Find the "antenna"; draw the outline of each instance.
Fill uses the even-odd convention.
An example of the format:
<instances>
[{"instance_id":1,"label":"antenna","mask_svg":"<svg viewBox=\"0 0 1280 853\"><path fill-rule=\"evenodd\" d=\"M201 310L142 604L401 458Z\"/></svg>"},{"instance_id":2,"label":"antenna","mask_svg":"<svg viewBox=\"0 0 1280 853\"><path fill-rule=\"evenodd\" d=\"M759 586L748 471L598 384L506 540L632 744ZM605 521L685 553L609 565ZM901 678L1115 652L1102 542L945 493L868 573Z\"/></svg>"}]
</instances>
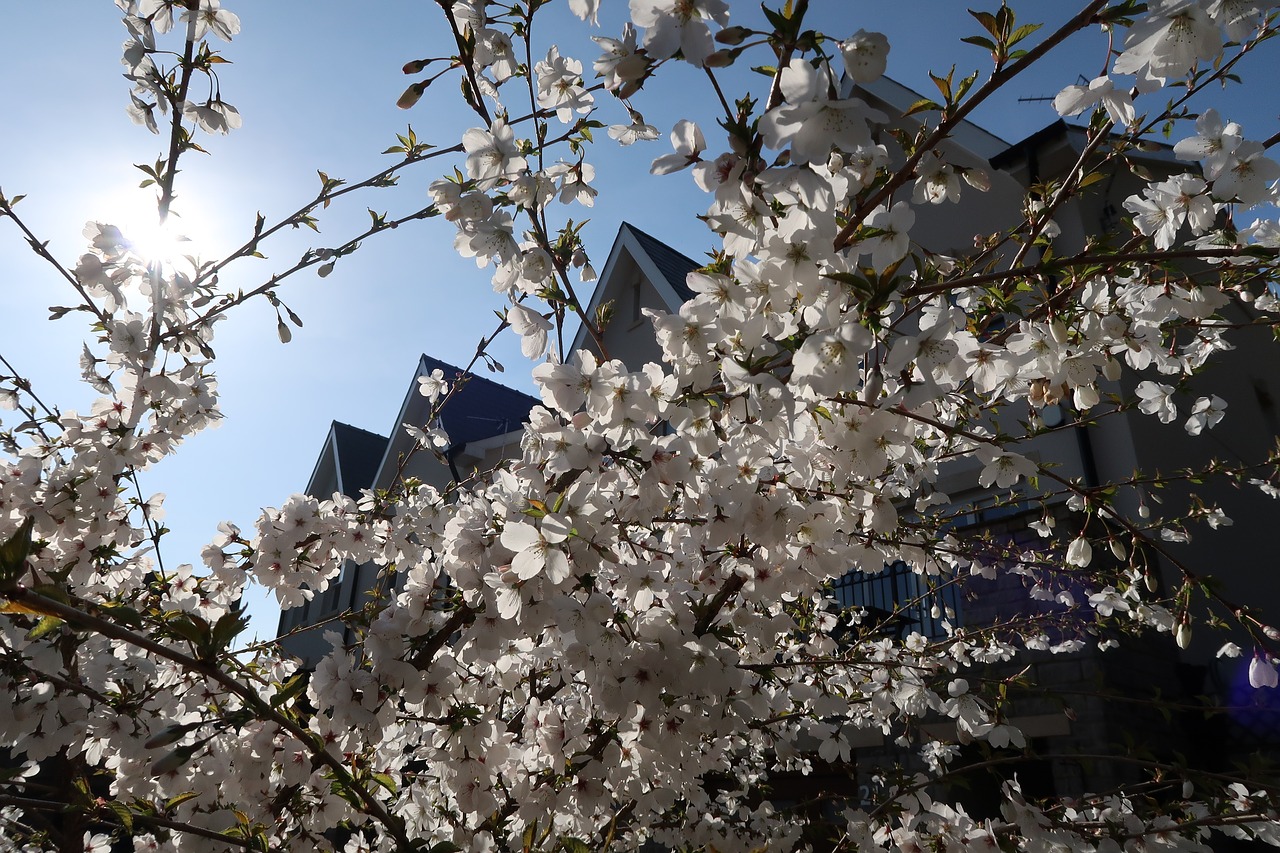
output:
<instances>
[{"instance_id":1,"label":"antenna","mask_svg":"<svg viewBox=\"0 0 1280 853\"><path fill-rule=\"evenodd\" d=\"M1017 102L1034 102L1053 101L1057 96L1030 96L1026 97L1019 97ZM1091 81L1082 74L1078 74L1077 77L1076 85L1082 85L1087 87Z\"/></svg>"}]
</instances>

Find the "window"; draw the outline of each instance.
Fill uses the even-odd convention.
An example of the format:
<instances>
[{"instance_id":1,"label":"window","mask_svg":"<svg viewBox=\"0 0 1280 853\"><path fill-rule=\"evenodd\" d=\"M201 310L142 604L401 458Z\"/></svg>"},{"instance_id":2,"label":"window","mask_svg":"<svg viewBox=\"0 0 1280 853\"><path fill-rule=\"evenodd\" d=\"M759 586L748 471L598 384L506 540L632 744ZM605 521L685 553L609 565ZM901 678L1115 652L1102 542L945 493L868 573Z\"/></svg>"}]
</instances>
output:
<instances>
[{"instance_id":1,"label":"window","mask_svg":"<svg viewBox=\"0 0 1280 853\"><path fill-rule=\"evenodd\" d=\"M930 579L917 574L905 562L897 561L875 574L852 570L833 583L832 594L842 608L858 607L864 610L863 626L872 626L900 640L914 631L933 639L947 636L942 623L958 626L961 601L961 592L957 583L946 583L945 577L931 588Z\"/></svg>"}]
</instances>

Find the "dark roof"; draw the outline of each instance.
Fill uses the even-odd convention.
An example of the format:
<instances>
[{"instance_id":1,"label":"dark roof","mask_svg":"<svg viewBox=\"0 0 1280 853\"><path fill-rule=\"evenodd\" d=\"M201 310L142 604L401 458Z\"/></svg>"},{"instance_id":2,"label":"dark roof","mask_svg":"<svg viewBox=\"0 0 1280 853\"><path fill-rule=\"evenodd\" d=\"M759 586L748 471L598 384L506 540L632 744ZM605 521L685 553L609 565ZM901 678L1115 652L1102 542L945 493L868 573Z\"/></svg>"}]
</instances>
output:
<instances>
[{"instance_id":1,"label":"dark roof","mask_svg":"<svg viewBox=\"0 0 1280 853\"><path fill-rule=\"evenodd\" d=\"M515 430L528 421L529 411L539 400L474 373L448 401L440 413L440 424L455 446L504 434ZM463 371L457 367L424 354L421 361L428 371L441 370L446 380L452 386Z\"/></svg>"},{"instance_id":2,"label":"dark roof","mask_svg":"<svg viewBox=\"0 0 1280 853\"><path fill-rule=\"evenodd\" d=\"M682 301L690 301L695 295L686 282L686 274L704 266L627 222L623 222L621 227L629 229L644 250Z\"/></svg>"},{"instance_id":3,"label":"dark roof","mask_svg":"<svg viewBox=\"0 0 1280 853\"><path fill-rule=\"evenodd\" d=\"M361 490L371 487L382 459L388 439L380 435L339 422L335 421L331 425L335 440L337 461L344 493L348 496L358 500Z\"/></svg>"},{"instance_id":4,"label":"dark roof","mask_svg":"<svg viewBox=\"0 0 1280 853\"><path fill-rule=\"evenodd\" d=\"M995 169L1007 169L1017 162L1031 155L1038 149L1059 138L1078 137L1077 150L1087 142L1089 128L1058 119L990 158L990 165ZM1143 159L1161 161L1177 161L1172 145L1157 141L1143 139L1143 149L1130 152L1132 156ZM1109 136L1113 139L1122 139L1122 134L1112 132Z\"/></svg>"}]
</instances>

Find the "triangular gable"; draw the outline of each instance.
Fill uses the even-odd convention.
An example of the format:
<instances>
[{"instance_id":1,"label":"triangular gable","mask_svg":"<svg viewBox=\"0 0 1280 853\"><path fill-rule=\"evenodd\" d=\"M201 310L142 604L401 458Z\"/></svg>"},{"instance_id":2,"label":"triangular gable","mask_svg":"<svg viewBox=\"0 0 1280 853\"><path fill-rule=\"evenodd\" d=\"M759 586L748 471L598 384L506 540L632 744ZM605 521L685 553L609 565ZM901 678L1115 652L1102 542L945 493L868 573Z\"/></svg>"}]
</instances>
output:
<instances>
[{"instance_id":1,"label":"triangular gable","mask_svg":"<svg viewBox=\"0 0 1280 853\"><path fill-rule=\"evenodd\" d=\"M386 437L343 423L334 421L331 432L337 463L338 488L346 496L358 499L363 490L371 487L379 468L388 441Z\"/></svg>"},{"instance_id":2,"label":"triangular gable","mask_svg":"<svg viewBox=\"0 0 1280 853\"><path fill-rule=\"evenodd\" d=\"M439 415L440 426L447 432L454 448L514 431L527 422L530 409L540 403L537 399L473 373L466 385L454 394ZM398 467L400 458L412 449L415 440L402 428L405 423L423 426L430 412L431 403L419 393L418 379L429 375L437 369L443 373L445 381L453 386L463 372L461 368L423 354L390 431L391 436L381 457L374 483L383 488L390 487L390 479Z\"/></svg>"},{"instance_id":3,"label":"triangular gable","mask_svg":"<svg viewBox=\"0 0 1280 853\"><path fill-rule=\"evenodd\" d=\"M586 311L587 317L594 317L606 298L624 256L630 258L658 294L668 311L676 313L683 304L695 295L685 281L688 274L702 265L627 222L622 222ZM573 352L586 346L588 333L584 323L579 327L569 351Z\"/></svg>"},{"instance_id":4,"label":"triangular gable","mask_svg":"<svg viewBox=\"0 0 1280 853\"><path fill-rule=\"evenodd\" d=\"M884 75L871 83L854 85L851 79L846 76L841 81L843 97L855 96L864 98L870 105L882 110L891 118L904 115L915 103L923 99L923 95ZM1009 148L1009 143L968 120L961 120L952 130L949 137L952 143L968 151L980 159L989 160Z\"/></svg>"},{"instance_id":5,"label":"triangular gable","mask_svg":"<svg viewBox=\"0 0 1280 853\"><path fill-rule=\"evenodd\" d=\"M341 490L341 481L338 471L338 461L337 446L335 436L335 428L338 422L332 421L326 436L322 449L305 488L305 493L317 497L326 497L323 493L327 492L331 494L333 490ZM332 489L328 484L334 484Z\"/></svg>"}]
</instances>

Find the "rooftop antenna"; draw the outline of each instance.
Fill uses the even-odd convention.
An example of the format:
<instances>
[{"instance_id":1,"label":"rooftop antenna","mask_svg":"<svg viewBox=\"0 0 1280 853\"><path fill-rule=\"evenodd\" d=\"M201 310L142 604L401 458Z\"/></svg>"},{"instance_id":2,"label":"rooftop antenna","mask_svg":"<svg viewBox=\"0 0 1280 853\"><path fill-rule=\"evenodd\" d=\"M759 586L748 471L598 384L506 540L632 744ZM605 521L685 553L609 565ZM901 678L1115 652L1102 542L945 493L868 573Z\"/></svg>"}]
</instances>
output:
<instances>
[{"instance_id":1,"label":"rooftop antenna","mask_svg":"<svg viewBox=\"0 0 1280 853\"><path fill-rule=\"evenodd\" d=\"M1019 97L1017 102L1035 102L1052 101L1057 97L1056 96L1041 96ZM1091 81L1082 74L1078 74L1077 77L1076 85L1081 85L1088 86Z\"/></svg>"}]
</instances>

